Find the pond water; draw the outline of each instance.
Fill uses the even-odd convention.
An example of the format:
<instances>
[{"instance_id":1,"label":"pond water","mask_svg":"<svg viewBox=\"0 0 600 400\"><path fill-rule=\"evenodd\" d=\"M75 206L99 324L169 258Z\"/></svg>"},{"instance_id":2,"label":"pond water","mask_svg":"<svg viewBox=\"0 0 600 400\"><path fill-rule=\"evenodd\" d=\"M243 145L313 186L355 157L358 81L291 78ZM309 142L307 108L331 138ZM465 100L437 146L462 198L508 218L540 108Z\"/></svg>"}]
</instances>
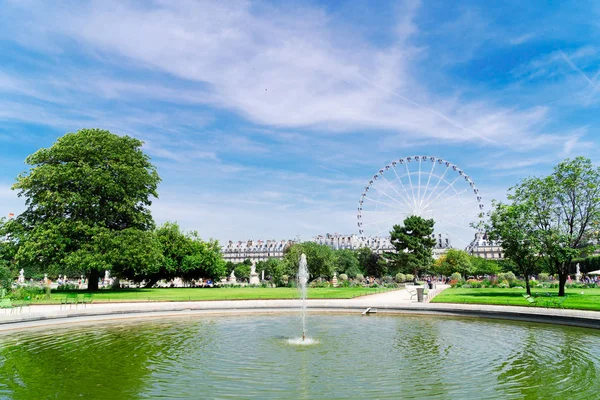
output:
<instances>
[{"instance_id":1,"label":"pond water","mask_svg":"<svg viewBox=\"0 0 600 400\"><path fill-rule=\"evenodd\" d=\"M19 399L47 398L66 399L204 398L309 399L351 398L360 399L388 398L471 399L597 399L600 392L600 331L580 328L493 320L448 318L429 316L360 316L313 314L308 315L308 334L315 342L311 345L295 346L288 339L299 336L301 324L297 315L279 315L178 317L161 319L142 319L20 331L0 335L0 397Z\"/></svg>"}]
</instances>

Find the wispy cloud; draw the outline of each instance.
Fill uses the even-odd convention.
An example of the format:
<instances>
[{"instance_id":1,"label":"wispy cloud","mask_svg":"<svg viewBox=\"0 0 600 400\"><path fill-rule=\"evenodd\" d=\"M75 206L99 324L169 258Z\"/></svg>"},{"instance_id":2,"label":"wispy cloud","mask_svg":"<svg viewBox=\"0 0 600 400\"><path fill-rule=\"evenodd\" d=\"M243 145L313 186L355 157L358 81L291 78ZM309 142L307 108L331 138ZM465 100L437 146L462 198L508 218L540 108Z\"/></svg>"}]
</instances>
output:
<instances>
[{"instance_id":1,"label":"wispy cloud","mask_svg":"<svg viewBox=\"0 0 600 400\"><path fill-rule=\"evenodd\" d=\"M19 148L3 154L6 158L26 155L41 146L49 145L63 132L94 126L141 138L163 178L161 197L153 207L157 220L178 219L188 228L202 229L219 238L244 238L258 234L279 237L354 230L356 200L371 175L392 159L416 153L441 156L469 169L481 187L498 194L514 178L529 170L543 171L560 157L593 151L597 136L597 121L581 110L596 111L599 75L597 43L578 43L560 50L543 48L533 56L506 54L545 41L544 30L534 26L501 26L491 8L446 5L442 13L421 1L394 2L373 30L354 29L357 22L342 21L336 5L231 1L97 1L81 2L4 1L1 12L0 46L6 46L0 73L0 141ZM4 177L7 182L15 176L16 166ZM493 49L501 49L499 60L494 58Z\"/></svg>"}]
</instances>

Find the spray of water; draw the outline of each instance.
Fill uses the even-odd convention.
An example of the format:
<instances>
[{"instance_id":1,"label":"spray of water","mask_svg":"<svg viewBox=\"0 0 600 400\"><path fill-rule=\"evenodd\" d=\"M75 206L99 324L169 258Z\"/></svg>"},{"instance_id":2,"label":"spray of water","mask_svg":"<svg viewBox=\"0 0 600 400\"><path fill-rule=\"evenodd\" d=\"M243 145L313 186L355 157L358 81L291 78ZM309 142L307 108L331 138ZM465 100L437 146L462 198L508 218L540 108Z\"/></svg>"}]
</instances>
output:
<instances>
[{"instance_id":1,"label":"spray of water","mask_svg":"<svg viewBox=\"0 0 600 400\"><path fill-rule=\"evenodd\" d=\"M306 306L307 288L307 284L309 276L307 266L306 255L302 253L299 264L299 268L297 276L297 285L300 291L301 299L301 309L302 331L302 340L306 340Z\"/></svg>"}]
</instances>

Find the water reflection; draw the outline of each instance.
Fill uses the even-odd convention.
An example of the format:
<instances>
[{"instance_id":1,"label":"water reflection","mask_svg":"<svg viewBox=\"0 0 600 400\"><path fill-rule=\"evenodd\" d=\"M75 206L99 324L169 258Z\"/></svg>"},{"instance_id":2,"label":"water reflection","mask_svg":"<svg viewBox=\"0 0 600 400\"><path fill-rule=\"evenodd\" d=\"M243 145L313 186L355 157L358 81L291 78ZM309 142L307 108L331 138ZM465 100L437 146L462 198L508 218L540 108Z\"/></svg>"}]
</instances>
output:
<instances>
[{"instance_id":1,"label":"water reflection","mask_svg":"<svg viewBox=\"0 0 600 400\"><path fill-rule=\"evenodd\" d=\"M534 328L525 328L526 334L518 341L522 344L506 355L506 359L497 367L499 386L507 398L554 398L587 399L596 397L600 386L597 381L598 354L594 351L594 347L598 345L598 337L574 328L545 326Z\"/></svg>"},{"instance_id":2,"label":"water reflection","mask_svg":"<svg viewBox=\"0 0 600 400\"><path fill-rule=\"evenodd\" d=\"M297 315L173 318L161 320L136 320L129 322L21 332L0 336L0 397L21 399L42 398L212 398L301 398L305 399L364 398L496 399L501 398L596 398L598 387L596 374L599 365L598 332L591 330L495 321L417 316L383 316L311 315L311 335L320 342L311 346L290 346L285 339L298 335Z\"/></svg>"}]
</instances>

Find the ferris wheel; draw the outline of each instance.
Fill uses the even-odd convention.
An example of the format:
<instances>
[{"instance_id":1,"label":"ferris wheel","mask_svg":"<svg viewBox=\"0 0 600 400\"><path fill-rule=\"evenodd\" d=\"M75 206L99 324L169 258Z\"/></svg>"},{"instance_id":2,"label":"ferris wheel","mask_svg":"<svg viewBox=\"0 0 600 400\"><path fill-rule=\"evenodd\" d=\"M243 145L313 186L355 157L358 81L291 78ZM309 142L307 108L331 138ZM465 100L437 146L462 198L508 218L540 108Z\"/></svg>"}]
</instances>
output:
<instances>
[{"instance_id":1,"label":"ferris wheel","mask_svg":"<svg viewBox=\"0 0 600 400\"><path fill-rule=\"evenodd\" d=\"M428 219L434 218L434 232L449 238L450 243L459 247L466 247L474 237L475 229L471 227L472 223L477 224L484 216L484 205L479 192L470 176L457 166L440 158L428 156L412 156L398 159L380 169L368 182L359 200L357 219L360 236L388 236L394 224L401 224L408 216L415 215Z\"/></svg>"}]
</instances>

